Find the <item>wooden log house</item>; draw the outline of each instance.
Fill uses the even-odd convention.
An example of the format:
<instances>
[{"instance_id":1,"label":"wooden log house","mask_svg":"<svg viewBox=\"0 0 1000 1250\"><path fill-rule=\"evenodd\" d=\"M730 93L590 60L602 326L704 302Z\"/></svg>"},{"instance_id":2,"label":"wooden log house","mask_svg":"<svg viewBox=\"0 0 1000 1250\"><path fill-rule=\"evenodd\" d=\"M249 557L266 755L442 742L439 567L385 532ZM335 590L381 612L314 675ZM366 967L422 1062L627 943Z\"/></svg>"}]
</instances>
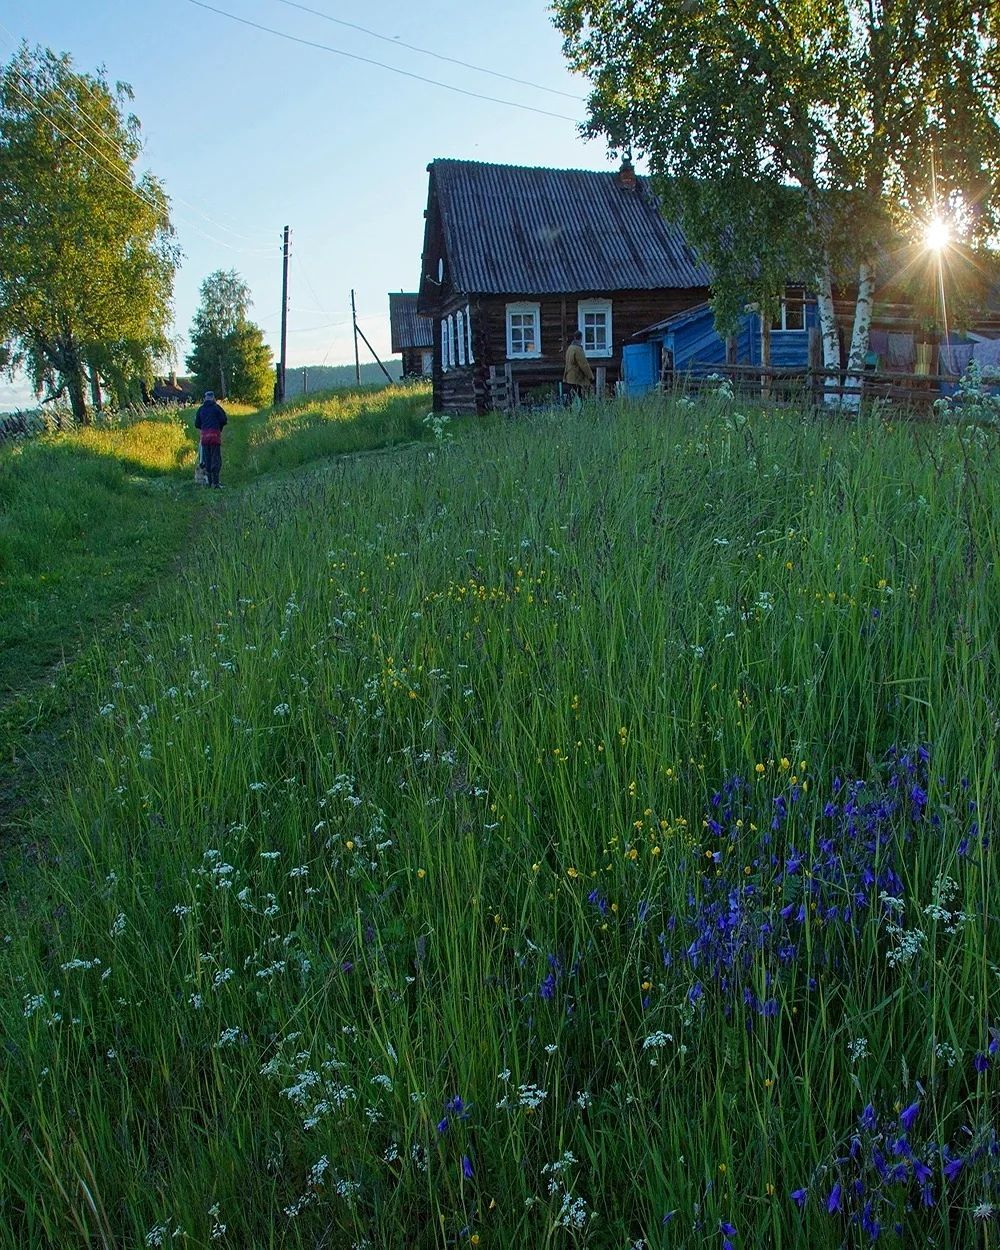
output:
<instances>
[{"instance_id":1,"label":"wooden log house","mask_svg":"<svg viewBox=\"0 0 1000 1250\"><path fill-rule=\"evenodd\" d=\"M430 319L417 315L417 292L389 292L391 350L402 357L402 377L431 377L433 369L433 324Z\"/></svg>"},{"instance_id":2,"label":"wooden log house","mask_svg":"<svg viewBox=\"0 0 1000 1250\"><path fill-rule=\"evenodd\" d=\"M418 312L433 322L433 402L436 412L482 412L492 405L491 378L509 374L523 401L536 391L551 397L561 384L566 347L575 331L582 330L587 357L610 391L621 376L622 347L640 329L708 299L709 272L693 252L679 228L663 217L646 180L637 176L627 161L617 173L521 167L438 159L428 165L429 183Z\"/></svg>"}]
</instances>

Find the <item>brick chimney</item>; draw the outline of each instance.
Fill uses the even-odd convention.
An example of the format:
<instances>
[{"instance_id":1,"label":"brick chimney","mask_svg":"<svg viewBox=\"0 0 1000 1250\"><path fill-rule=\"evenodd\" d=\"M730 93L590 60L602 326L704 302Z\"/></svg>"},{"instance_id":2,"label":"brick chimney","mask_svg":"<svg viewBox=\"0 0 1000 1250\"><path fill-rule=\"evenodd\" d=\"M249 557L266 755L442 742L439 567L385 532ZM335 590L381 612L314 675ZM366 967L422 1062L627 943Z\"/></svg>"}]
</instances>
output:
<instances>
[{"instance_id":1,"label":"brick chimney","mask_svg":"<svg viewBox=\"0 0 1000 1250\"><path fill-rule=\"evenodd\" d=\"M637 180L634 168L629 157L626 156L623 160L621 167L617 175L617 180L621 186L629 190L634 190L637 185Z\"/></svg>"}]
</instances>

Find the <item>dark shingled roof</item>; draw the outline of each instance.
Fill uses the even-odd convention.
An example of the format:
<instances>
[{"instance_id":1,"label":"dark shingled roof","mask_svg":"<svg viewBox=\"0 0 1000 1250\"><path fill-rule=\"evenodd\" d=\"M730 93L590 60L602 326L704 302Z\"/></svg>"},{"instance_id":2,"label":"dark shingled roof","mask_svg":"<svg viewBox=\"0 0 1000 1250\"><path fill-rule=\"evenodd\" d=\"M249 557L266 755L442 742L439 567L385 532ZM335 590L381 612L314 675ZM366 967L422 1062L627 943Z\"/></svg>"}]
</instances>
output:
<instances>
[{"instance_id":1,"label":"dark shingled roof","mask_svg":"<svg viewBox=\"0 0 1000 1250\"><path fill-rule=\"evenodd\" d=\"M698 261L680 229L662 217L646 180L638 177L632 187L624 185L617 173L509 166L440 159L428 166L440 209L451 283L459 292L490 294L547 294L568 292L705 287L711 282L708 268Z\"/></svg>"},{"instance_id":2,"label":"dark shingled roof","mask_svg":"<svg viewBox=\"0 0 1000 1250\"><path fill-rule=\"evenodd\" d=\"M418 349L431 348L433 344L433 323L431 319L417 315L417 293L389 292L391 347L392 353L398 353L405 349Z\"/></svg>"}]
</instances>

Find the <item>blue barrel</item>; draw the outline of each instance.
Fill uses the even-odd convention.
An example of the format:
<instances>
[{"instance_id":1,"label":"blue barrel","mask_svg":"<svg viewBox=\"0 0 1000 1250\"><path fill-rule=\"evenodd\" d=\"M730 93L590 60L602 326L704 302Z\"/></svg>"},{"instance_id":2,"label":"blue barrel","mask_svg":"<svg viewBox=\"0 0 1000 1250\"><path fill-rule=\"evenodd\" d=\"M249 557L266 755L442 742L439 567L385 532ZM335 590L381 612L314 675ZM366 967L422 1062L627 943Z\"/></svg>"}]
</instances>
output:
<instances>
[{"instance_id":1,"label":"blue barrel","mask_svg":"<svg viewBox=\"0 0 1000 1250\"><path fill-rule=\"evenodd\" d=\"M625 394L631 397L640 396L649 392L655 388L659 379L659 368L660 346L658 341L624 345L622 351L622 374Z\"/></svg>"}]
</instances>

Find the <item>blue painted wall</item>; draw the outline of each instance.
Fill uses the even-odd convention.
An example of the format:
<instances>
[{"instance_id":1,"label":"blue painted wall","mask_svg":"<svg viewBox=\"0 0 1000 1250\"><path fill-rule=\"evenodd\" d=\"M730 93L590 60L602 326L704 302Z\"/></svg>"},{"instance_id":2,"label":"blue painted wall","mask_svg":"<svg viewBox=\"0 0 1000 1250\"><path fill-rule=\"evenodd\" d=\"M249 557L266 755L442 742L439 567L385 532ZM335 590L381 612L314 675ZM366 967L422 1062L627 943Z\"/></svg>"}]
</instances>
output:
<instances>
[{"instance_id":1,"label":"blue painted wall","mask_svg":"<svg viewBox=\"0 0 1000 1250\"><path fill-rule=\"evenodd\" d=\"M726 362L726 342L715 330L713 313L708 307L677 317L676 324L667 328L653 339L673 352L674 372L700 374L709 372ZM808 363L809 328L818 323L815 303L807 303L805 310L806 329L802 331L772 331L771 340L772 365L779 367L806 367ZM740 321L737 337L737 361L742 364L760 364L760 318L755 314L745 314Z\"/></svg>"}]
</instances>

